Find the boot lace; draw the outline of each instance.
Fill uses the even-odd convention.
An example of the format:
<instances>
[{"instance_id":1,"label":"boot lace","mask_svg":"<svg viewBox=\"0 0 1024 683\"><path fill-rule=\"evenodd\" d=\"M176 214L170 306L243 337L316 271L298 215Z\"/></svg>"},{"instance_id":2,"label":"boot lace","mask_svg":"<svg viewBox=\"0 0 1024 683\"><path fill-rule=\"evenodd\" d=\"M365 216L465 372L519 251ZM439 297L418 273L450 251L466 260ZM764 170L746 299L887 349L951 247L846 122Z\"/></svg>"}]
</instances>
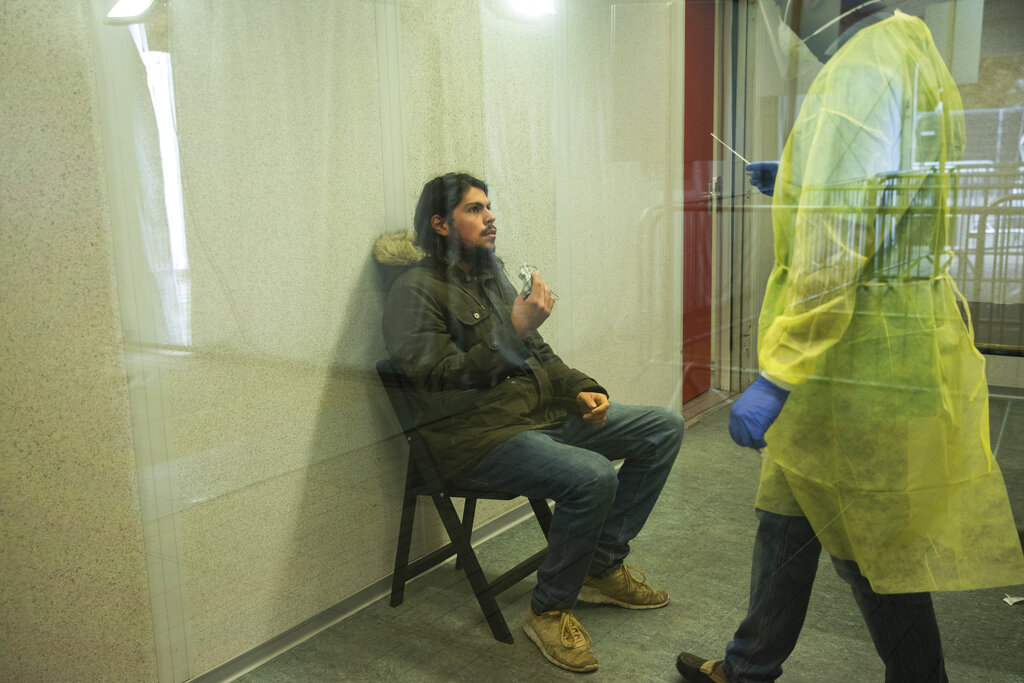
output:
<instances>
[{"instance_id":1,"label":"boot lace","mask_svg":"<svg viewBox=\"0 0 1024 683\"><path fill-rule=\"evenodd\" d=\"M623 572L626 578L627 585L634 585L647 586L645 573L636 568L637 567L623 565L624 572ZM638 574L640 578L636 578Z\"/></svg>"},{"instance_id":2,"label":"boot lace","mask_svg":"<svg viewBox=\"0 0 1024 683\"><path fill-rule=\"evenodd\" d=\"M571 649L590 644L591 642L590 636L570 611L564 611L561 615L560 627L561 629L561 639L564 646Z\"/></svg>"}]
</instances>

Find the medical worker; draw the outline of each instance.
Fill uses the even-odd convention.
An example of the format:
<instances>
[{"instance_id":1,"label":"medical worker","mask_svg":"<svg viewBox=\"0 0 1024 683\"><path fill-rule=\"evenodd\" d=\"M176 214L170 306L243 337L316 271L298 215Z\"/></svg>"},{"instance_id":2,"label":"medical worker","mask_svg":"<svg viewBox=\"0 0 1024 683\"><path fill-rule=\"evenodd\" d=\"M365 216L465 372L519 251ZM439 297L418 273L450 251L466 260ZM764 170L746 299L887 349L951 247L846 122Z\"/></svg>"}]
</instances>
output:
<instances>
[{"instance_id":1,"label":"medical worker","mask_svg":"<svg viewBox=\"0 0 1024 683\"><path fill-rule=\"evenodd\" d=\"M923 21L877 1L866 3L836 22L836 17L860 3L796 0L773 29L787 50L809 50L824 61L806 94L778 165L753 164L751 182L773 196L774 262L759 320L759 377L733 405L728 428L739 445L763 450L764 460L755 507L759 525L755 539L748 612L719 661L682 652L676 666L688 681L775 681L799 637L822 546L831 556L836 571L849 583L885 669L885 681L947 681L943 653L929 591L973 589L1024 583L1024 562L1002 476L990 450L984 361L959 310L957 289L949 274L950 167L965 143L959 92Z\"/></svg>"}]
</instances>

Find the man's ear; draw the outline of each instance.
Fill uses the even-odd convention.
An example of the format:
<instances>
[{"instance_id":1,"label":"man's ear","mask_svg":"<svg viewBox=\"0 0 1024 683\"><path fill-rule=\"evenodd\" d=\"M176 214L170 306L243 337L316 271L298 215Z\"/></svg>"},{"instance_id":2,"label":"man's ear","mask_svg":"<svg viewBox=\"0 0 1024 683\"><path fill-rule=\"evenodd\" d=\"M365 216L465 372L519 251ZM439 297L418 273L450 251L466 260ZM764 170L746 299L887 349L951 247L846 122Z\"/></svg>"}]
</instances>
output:
<instances>
[{"instance_id":1,"label":"man's ear","mask_svg":"<svg viewBox=\"0 0 1024 683\"><path fill-rule=\"evenodd\" d=\"M431 226L435 232L442 236L447 236L449 232L449 228L447 224L440 215L435 214L431 218Z\"/></svg>"}]
</instances>

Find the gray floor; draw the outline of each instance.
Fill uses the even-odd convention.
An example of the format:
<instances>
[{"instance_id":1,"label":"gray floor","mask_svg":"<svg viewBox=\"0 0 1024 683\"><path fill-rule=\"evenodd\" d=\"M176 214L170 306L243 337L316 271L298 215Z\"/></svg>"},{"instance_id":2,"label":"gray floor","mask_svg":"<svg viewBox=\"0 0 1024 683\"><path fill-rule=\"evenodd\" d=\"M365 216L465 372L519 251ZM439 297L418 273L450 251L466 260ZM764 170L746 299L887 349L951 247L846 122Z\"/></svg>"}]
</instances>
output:
<instances>
[{"instance_id":1,"label":"gray floor","mask_svg":"<svg viewBox=\"0 0 1024 683\"><path fill-rule=\"evenodd\" d=\"M757 455L732 445L726 430L727 411L719 410L689 426L680 457L648 525L636 540L628 562L643 570L652 584L669 590L673 602L660 610L630 611L608 606L578 606L576 614L593 639L601 667L593 674L571 674L547 663L519 627L528 606L532 580L524 581L498 598L516 639L512 646L493 641L463 574L446 565L408 585L404 604L395 609L382 600L241 678L247 683L291 681L681 681L674 669L675 655L684 649L713 658L720 655L745 610L751 545L755 524L752 506L760 467ZM1010 588L934 595L950 681L1024 682L1024 604L1010 606L1002 600L1005 594L1024 596L1024 585ZM781 680L793 683L831 681L883 681L883 671L848 589L823 556L804 631ZM1005 475L1019 526L1024 516L1024 401L991 400L992 442ZM532 523L522 525L480 545L478 552L484 568L504 569L542 545L540 530Z\"/></svg>"}]
</instances>

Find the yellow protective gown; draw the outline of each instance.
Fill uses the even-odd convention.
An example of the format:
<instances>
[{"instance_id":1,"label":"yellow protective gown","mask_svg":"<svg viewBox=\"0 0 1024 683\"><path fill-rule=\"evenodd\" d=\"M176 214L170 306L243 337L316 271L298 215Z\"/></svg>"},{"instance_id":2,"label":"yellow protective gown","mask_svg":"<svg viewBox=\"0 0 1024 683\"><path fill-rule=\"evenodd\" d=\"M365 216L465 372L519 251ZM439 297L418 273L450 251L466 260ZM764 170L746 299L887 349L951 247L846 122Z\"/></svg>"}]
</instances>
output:
<instances>
[{"instance_id":1,"label":"yellow protective gown","mask_svg":"<svg viewBox=\"0 0 1024 683\"><path fill-rule=\"evenodd\" d=\"M806 515L829 554L856 561L876 592L885 593L964 589L1024 583L1024 563L1003 480L990 448L984 363L958 310L956 290L947 270L949 175L945 162L960 156L965 132L958 90L923 21L900 13L858 32L826 64L812 84L784 150L773 203L775 261L759 321L759 363L767 376L795 385L781 415L769 430L757 506L777 513Z\"/></svg>"}]
</instances>

